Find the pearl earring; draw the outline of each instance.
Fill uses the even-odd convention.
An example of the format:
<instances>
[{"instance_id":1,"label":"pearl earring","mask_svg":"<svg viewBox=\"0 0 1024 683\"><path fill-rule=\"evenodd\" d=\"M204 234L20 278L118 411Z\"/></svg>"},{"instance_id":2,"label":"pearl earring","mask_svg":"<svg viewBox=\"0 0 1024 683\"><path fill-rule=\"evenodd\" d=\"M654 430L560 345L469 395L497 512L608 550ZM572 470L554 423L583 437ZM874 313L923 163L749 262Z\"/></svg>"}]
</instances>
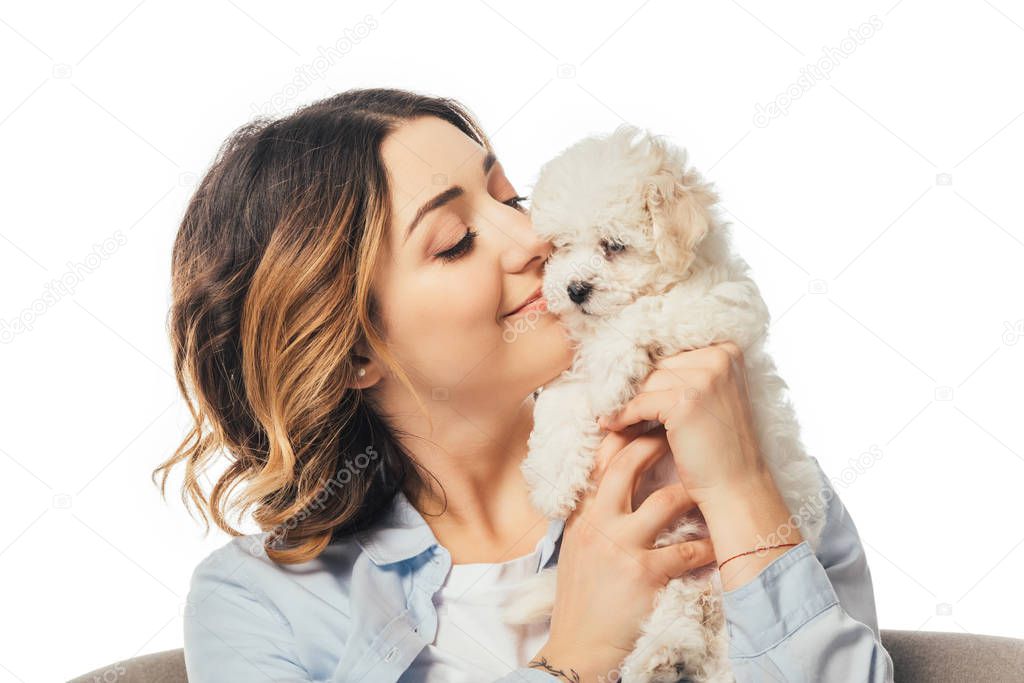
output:
<instances>
[{"instance_id":1,"label":"pearl earring","mask_svg":"<svg viewBox=\"0 0 1024 683\"><path fill-rule=\"evenodd\" d=\"M366 373L366 372L365 368L359 368L357 374L360 377L364 377Z\"/></svg>"}]
</instances>

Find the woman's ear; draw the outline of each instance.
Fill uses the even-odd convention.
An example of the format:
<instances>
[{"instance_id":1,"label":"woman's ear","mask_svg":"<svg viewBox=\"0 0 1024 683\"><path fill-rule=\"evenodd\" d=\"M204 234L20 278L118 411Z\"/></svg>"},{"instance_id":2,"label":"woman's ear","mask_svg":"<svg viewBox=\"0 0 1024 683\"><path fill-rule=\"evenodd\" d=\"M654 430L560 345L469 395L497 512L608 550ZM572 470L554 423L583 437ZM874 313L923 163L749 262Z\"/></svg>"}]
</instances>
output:
<instances>
[{"instance_id":1,"label":"woman's ear","mask_svg":"<svg viewBox=\"0 0 1024 683\"><path fill-rule=\"evenodd\" d=\"M378 383L382 376L380 363L374 354L366 348L365 344L359 343L353 351L351 358L351 363L354 369L352 381L348 388L365 389Z\"/></svg>"},{"instance_id":2,"label":"woman's ear","mask_svg":"<svg viewBox=\"0 0 1024 683\"><path fill-rule=\"evenodd\" d=\"M692 169L685 172L681 177L670 169L664 168L645 182L643 194L643 204L651 223L651 236L655 244L655 252L662 263L673 272L684 272L693 260L696 246L707 233L713 220L710 208L719 198L710 185L703 182L698 172Z\"/></svg>"}]
</instances>

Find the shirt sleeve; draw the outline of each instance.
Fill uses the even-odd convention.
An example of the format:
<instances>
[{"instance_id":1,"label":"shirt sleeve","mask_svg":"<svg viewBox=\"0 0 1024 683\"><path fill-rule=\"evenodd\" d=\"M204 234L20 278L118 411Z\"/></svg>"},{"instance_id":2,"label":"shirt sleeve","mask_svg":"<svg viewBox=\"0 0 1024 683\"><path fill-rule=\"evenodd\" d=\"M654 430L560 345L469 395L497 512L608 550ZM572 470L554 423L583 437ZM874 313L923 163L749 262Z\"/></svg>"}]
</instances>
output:
<instances>
[{"instance_id":1,"label":"shirt sleeve","mask_svg":"<svg viewBox=\"0 0 1024 683\"><path fill-rule=\"evenodd\" d=\"M280 681L309 683L312 679L294 655L291 646L293 635L286 619L242 583L239 566L225 556L215 553L202 561L193 571L184 614L184 651L187 676L190 683L222 683L226 681Z\"/></svg>"},{"instance_id":2,"label":"shirt sleeve","mask_svg":"<svg viewBox=\"0 0 1024 683\"><path fill-rule=\"evenodd\" d=\"M798 682L862 681L874 683L892 682L894 678L893 662L880 641L871 577L863 548L853 521L815 458L827 497L827 519L817 557L805 540L776 558L748 583L723 594L723 607L730 639L729 656L737 683L771 680Z\"/></svg>"}]
</instances>

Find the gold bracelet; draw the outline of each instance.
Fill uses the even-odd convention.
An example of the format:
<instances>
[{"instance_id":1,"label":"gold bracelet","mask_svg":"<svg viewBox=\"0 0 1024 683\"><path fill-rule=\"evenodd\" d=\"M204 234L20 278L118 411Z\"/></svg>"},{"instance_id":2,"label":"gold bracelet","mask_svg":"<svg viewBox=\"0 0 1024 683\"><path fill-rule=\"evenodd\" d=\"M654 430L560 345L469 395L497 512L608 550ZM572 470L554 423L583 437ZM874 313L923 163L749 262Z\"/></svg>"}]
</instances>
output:
<instances>
[{"instance_id":1,"label":"gold bracelet","mask_svg":"<svg viewBox=\"0 0 1024 683\"><path fill-rule=\"evenodd\" d=\"M782 547L796 546L799 543L787 543L783 544L778 544L769 546L759 547L752 550L746 551L733 556L724 561L718 566L719 570L728 562L738 557L765 550Z\"/></svg>"}]
</instances>

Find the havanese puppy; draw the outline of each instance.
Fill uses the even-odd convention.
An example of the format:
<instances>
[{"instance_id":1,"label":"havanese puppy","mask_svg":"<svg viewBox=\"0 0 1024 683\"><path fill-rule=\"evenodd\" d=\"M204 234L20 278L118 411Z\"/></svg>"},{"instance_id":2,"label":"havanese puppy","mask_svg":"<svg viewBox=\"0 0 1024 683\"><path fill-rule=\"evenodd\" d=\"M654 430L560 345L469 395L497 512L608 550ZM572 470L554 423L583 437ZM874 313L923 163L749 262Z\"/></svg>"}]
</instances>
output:
<instances>
[{"instance_id":1,"label":"havanese puppy","mask_svg":"<svg viewBox=\"0 0 1024 683\"><path fill-rule=\"evenodd\" d=\"M530 212L535 230L555 245L545 269L542 291L549 311L561 319L574 343L575 355L571 367L540 390L535 402L534 425L522 467L534 506L550 518L568 518L581 495L596 486L590 479L596 448L606 434L595 422L626 404L660 358L729 339L743 348L754 426L764 458L805 540L817 551L825 520L822 483L816 464L804 452L794 411L784 392L787 386L763 348L770 315L744 260L730 251L728 226L716 212L717 191L687 164L687 151L632 125L622 125L611 134L589 137L577 142L544 165L533 188ZM659 592L633 649L617 672L625 682L732 681L718 567L714 563L672 580ZM549 619L554 599L556 566L528 578L504 604L506 622L525 625ZM702 514L695 507L658 536L655 547L709 536ZM643 474L634 499L634 508L655 489L680 481L669 452ZM772 540L751 538L751 547Z\"/></svg>"}]
</instances>

